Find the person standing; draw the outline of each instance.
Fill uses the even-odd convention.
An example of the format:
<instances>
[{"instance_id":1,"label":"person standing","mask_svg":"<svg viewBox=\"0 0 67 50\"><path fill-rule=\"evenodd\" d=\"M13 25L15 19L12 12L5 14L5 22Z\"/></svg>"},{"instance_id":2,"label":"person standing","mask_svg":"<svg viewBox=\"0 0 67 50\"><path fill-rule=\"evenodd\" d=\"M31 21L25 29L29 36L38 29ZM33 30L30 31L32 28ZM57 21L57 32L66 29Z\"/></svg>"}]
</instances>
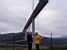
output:
<instances>
[{"instance_id":1,"label":"person standing","mask_svg":"<svg viewBox=\"0 0 67 50\"><path fill-rule=\"evenodd\" d=\"M27 35L27 40L28 46L28 50L31 50L32 48L32 40L33 42L32 37L32 32L28 32Z\"/></svg>"},{"instance_id":2,"label":"person standing","mask_svg":"<svg viewBox=\"0 0 67 50\"><path fill-rule=\"evenodd\" d=\"M39 32L36 32L34 37L34 41L36 48L36 50L39 50L39 46L41 43L41 36L37 33Z\"/></svg>"}]
</instances>

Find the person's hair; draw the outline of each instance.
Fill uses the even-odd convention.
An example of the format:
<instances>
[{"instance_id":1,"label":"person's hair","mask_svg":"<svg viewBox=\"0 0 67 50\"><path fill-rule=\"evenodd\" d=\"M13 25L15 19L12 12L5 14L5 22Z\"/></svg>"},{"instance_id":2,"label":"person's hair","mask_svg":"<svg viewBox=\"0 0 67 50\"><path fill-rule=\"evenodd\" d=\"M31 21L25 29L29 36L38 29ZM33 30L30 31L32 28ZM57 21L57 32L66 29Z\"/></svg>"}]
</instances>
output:
<instances>
[{"instance_id":1,"label":"person's hair","mask_svg":"<svg viewBox=\"0 0 67 50\"><path fill-rule=\"evenodd\" d=\"M38 35L38 32L36 32L35 35Z\"/></svg>"}]
</instances>

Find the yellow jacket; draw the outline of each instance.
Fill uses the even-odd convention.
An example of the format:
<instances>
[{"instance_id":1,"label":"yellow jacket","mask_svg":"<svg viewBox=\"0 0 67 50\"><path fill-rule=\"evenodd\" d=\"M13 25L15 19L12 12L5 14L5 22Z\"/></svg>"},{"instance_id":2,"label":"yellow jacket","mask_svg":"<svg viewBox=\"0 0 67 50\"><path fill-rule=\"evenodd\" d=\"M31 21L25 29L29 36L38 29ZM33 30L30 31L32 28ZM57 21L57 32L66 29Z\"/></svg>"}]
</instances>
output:
<instances>
[{"instance_id":1,"label":"yellow jacket","mask_svg":"<svg viewBox=\"0 0 67 50\"><path fill-rule=\"evenodd\" d=\"M40 44L41 42L41 37L38 35L34 37L34 43L36 44Z\"/></svg>"}]
</instances>

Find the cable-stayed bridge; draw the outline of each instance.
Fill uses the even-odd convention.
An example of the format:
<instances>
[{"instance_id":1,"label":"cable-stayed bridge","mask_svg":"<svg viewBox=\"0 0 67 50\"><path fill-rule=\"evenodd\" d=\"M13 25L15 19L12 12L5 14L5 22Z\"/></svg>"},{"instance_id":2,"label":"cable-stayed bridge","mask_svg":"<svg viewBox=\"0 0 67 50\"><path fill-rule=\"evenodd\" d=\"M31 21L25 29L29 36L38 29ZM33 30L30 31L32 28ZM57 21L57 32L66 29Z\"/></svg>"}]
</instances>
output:
<instances>
[{"instance_id":1,"label":"cable-stayed bridge","mask_svg":"<svg viewBox=\"0 0 67 50\"><path fill-rule=\"evenodd\" d=\"M24 33L26 33L26 32L32 22L32 32L34 35L35 31L35 22L34 21L37 16L45 6L48 2L48 0L39 0L39 2L36 7L33 11L33 12L27 22L25 26L24 27L22 32ZM19 44L14 44L15 42L26 41L24 40L18 40L18 41L6 42L0 43L0 45L4 45L3 44L5 45L12 46L13 44L17 46L18 45L19 46L23 46ZM12 44L9 43L14 43ZM4 39L6 39L5 37ZM25 35L26 35L27 34L25 34ZM9 37L8 36L8 38L9 38ZM3 39L2 38L2 40L3 40Z\"/></svg>"}]
</instances>

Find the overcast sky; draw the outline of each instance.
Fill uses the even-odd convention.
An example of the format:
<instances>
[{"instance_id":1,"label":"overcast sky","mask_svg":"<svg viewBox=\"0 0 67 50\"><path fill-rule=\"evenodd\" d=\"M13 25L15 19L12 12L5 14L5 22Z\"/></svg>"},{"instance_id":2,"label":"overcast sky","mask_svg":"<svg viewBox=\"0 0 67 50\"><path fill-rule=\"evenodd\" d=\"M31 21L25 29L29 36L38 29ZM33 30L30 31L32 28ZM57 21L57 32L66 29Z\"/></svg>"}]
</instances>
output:
<instances>
[{"instance_id":1,"label":"overcast sky","mask_svg":"<svg viewBox=\"0 0 67 50\"><path fill-rule=\"evenodd\" d=\"M36 31L37 31L42 35L46 36L50 36L51 31L52 32L54 37L57 36L55 37L66 36L67 34L67 0L49 0L49 2L40 13L35 20L36 22ZM33 9L32 10L33 0L0 0L0 31L1 33L12 32L19 32L23 30L25 24L29 18L31 14ZM38 1L39 0L34 0L34 7L37 5Z\"/></svg>"}]
</instances>

